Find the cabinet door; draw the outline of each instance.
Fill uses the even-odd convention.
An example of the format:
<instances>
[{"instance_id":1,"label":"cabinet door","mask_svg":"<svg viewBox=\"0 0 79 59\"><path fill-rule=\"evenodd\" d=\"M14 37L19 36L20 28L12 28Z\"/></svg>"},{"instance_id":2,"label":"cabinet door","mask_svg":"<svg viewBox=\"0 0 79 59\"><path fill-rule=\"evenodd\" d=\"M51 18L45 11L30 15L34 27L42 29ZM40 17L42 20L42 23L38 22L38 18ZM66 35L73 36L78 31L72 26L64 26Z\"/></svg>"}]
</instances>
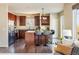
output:
<instances>
[{"instance_id":1,"label":"cabinet door","mask_svg":"<svg viewBox=\"0 0 79 59\"><path fill-rule=\"evenodd\" d=\"M32 45L32 46L36 44L35 43L34 32L26 32L25 35L25 43L27 46L28 47Z\"/></svg>"},{"instance_id":2,"label":"cabinet door","mask_svg":"<svg viewBox=\"0 0 79 59\"><path fill-rule=\"evenodd\" d=\"M11 20L15 21L17 17L17 16L13 14L8 12L8 19Z\"/></svg>"},{"instance_id":3,"label":"cabinet door","mask_svg":"<svg viewBox=\"0 0 79 59\"><path fill-rule=\"evenodd\" d=\"M17 16L9 12L8 13L8 19L14 21L14 25L16 26L17 22Z\"/></svg>"},{"instance_id":4,"label":"cabinet door","mask_svg":"<svg viewBox=\"0 0 79 59\"><path fill-rule=\"evenodd\" d=\"M35 16L35 26L40 26L40 17L39 16Z\"/></svg>"},{"instance_id":5,"label":"cabinet door","mask_svg":"<svg viewBox=\"0 0 79 59\"><path fill-rule=\"evenodd\" d=\"M25 30L19 30L19 39L25 39Z\"/></svg>"},{"instance_id":6,"label":"cabinet door","mask_svg":"<svg viewBox=\"0 0 79 59\"><path fill-rule=\"evenodd\" d=\"M19 19L19 25L21 26L25 26L26 24L26 16L20 16Z\"/></svg>"},{"instance_id":7,"label":"cabinet door","mask_svg":"<svg viewBox=\"0 0 79 59\"><path fill-rule=\"evenodd\" d=\"M48 16L41 16L41 25L50 25L50 17Z\"/></svg>"},{"instance_id":8,"label":"cabinet door","mask_svg":"<svg viewBox=\"0 0 79 59\"><path fill-rule=\"evenodd\" d=\"M17 16L15 16L15 20L14 24L16 27L17 23Z\"/></svg>"}]
</instances>

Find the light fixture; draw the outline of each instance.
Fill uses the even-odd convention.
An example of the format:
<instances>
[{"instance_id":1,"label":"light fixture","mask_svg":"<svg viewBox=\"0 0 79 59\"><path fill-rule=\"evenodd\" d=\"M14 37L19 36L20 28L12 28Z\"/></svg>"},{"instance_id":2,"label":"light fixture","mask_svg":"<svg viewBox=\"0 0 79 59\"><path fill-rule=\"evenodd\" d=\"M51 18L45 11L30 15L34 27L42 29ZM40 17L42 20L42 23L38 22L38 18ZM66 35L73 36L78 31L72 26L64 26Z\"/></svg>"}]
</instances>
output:
<instances>
[{"instance_id":1,"label":"light fixture","mask_svg":"<svg viewBox=\"0 0 79 59\"><path fill-rule=\"evenodd\" d=\"M40 9L43 11L40 13L40 19L43 20L41 19L45 20L48 18L46 17L45 16L45 12L44 8Z\"/></svg>"},{"instance_id":2,"label":"light fixture","mask_svg":"<svg viewBox=\"0 0 79 59\"><path fill-rule=\"evenodd\" d=\"M44 8L42 8L42 16L44 16Z\"/></svg>"}]
</instances>

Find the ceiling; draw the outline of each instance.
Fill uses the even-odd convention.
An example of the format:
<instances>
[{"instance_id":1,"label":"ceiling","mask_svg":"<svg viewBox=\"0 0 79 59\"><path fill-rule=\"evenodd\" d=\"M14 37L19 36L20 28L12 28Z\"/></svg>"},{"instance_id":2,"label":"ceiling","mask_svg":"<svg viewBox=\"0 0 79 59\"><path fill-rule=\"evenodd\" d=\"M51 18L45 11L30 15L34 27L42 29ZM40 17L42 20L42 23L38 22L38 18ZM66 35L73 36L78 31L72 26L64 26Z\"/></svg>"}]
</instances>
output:
<instances>
[{"instance_id":1,"label":"ceiling","mask_svg":"<svg viewBox=\"0 0 79 59\"><path fill-rule=\"evenodd\" d=\"M44 8L44 12L47 13L58 13L62 11L63 9L64 4L62 3L9 3L8 6L8 8L10 12L19 13L29 14L33 14L42 12L42 8Z\"/></svg>"}]
</instances>

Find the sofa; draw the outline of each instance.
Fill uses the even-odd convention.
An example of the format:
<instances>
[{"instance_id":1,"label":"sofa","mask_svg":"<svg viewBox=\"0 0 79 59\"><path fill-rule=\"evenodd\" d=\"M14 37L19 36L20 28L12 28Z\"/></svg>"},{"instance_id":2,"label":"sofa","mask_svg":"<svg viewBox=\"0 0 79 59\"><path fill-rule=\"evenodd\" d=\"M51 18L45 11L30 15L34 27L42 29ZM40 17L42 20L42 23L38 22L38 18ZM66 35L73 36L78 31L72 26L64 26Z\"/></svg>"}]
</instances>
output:
<instances>
[{"instance_id":1,"label":"sofa","mask_svg":"<svg viewBox=\"0 0 79 59\"><path fill-rule=\"evenodd\" d=\"M79 55L79 47L76 46L70 47L66 45L61 44L57 44L57 46L58 47L54 48L56 54L65 55Z\"/></svg>"}]
</instances>

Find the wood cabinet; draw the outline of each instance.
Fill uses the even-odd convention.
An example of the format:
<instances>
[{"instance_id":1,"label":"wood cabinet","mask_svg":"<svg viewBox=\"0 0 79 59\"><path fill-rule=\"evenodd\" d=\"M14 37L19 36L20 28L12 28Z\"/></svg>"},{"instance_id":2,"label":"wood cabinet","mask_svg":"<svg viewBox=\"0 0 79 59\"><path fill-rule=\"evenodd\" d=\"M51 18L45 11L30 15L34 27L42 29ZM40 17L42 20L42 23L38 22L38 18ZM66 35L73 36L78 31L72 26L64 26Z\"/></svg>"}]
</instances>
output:
<instances>
[{"instance_id":1,"label":"wood cabinet","mask_svg":"<svg viewBox=\"0 0 79 59\"><path fill-rule=\"evenodd\" d=\"M48 16L41 16L41 25L50 25L50 17Z\"/></svg>"},{"instance_id":2,"label":"wood cabinet","mask_svg":"<svg viewBox=\"0 0 79 59\"><path fill-rule=\"evenodd\" d=\"M25 42L27 47L35 45L35 43L34 32L25 32Z\"/></svg>"},{"instance_id":3,"label":"wood cabinet","mask_svg":"<svg viewBox=\"0 0 79 59\"><path fill-rule=\"evenodd\" d=\"M25 39L25 34L26 30L19 30L19 39Z\"/></svg>"},{"instance_id":4,"label":"wood cabinet","mask_svg":"<svg viewBox=\"0 0 79 59\"><path fill-rule=\"evenodd\" d=\"M11 32L8 32L8 42L9 46L13 44L14 42L15 44L16 37L16 33L15 32L10 30L11 29L14 27L11 28L12 27L10 25L12 24L14 24L15 27L16 25L17 16L9 12L8 13L8 22L9 20L8 25L9 26L10 26L10 27L8 27L10 29L7 30ZM9 21L14 21L12 23Z\"/></svg>"},{"instance_id":5,"label":"wood cabinet","mask_svg":"<svg viewBox=\"0 0 79 59\"><path fill-rule=\"evenodd\" d=\"M43 25L50 25L50 16L41 16L41 24L40 21L40 16L35 16L35 26L40 26L40 24Z\"/></svg>"},{"instance_id":6,"label":"wood cabinet","mask_svg":"<svg viewBox=\"0 0 79 59\"><path fill-rule=\"evenodd\" d=\"M19 25L21 26L25 26L26 24L26 16L19 16Z\"/></svg>"},{"instance_id":7,"label":"wood cabinet","mask_svg":"<svg viewBox=\"0 0 79 59\"><path fill-rule=\"evenodd\" d=\"M40 17L39 16L35 16L35 26L40 26Z\"/></svg>"},{"instance_id":8,"label":"wood cabinet","mask_svg":"<svg viewBox=\"0 0 79 59\"><path fill-rule=\"evenodd\" d=\"M15 25L16 25L17 21L15 20L17 20L17 16L9 12L8 13L8 18L9 20L13 20Z\"/></svg>"},{"instance_id":9,"label":"wood cabinet","mask_svg":"<svg viewBox=\"0 0 79 59\"><path fill-rule=\"evenodd\" d=\"M8 12L8 19L11 20L16 20L17 16L13 14Z\"/></svg>"}]
</instances>

